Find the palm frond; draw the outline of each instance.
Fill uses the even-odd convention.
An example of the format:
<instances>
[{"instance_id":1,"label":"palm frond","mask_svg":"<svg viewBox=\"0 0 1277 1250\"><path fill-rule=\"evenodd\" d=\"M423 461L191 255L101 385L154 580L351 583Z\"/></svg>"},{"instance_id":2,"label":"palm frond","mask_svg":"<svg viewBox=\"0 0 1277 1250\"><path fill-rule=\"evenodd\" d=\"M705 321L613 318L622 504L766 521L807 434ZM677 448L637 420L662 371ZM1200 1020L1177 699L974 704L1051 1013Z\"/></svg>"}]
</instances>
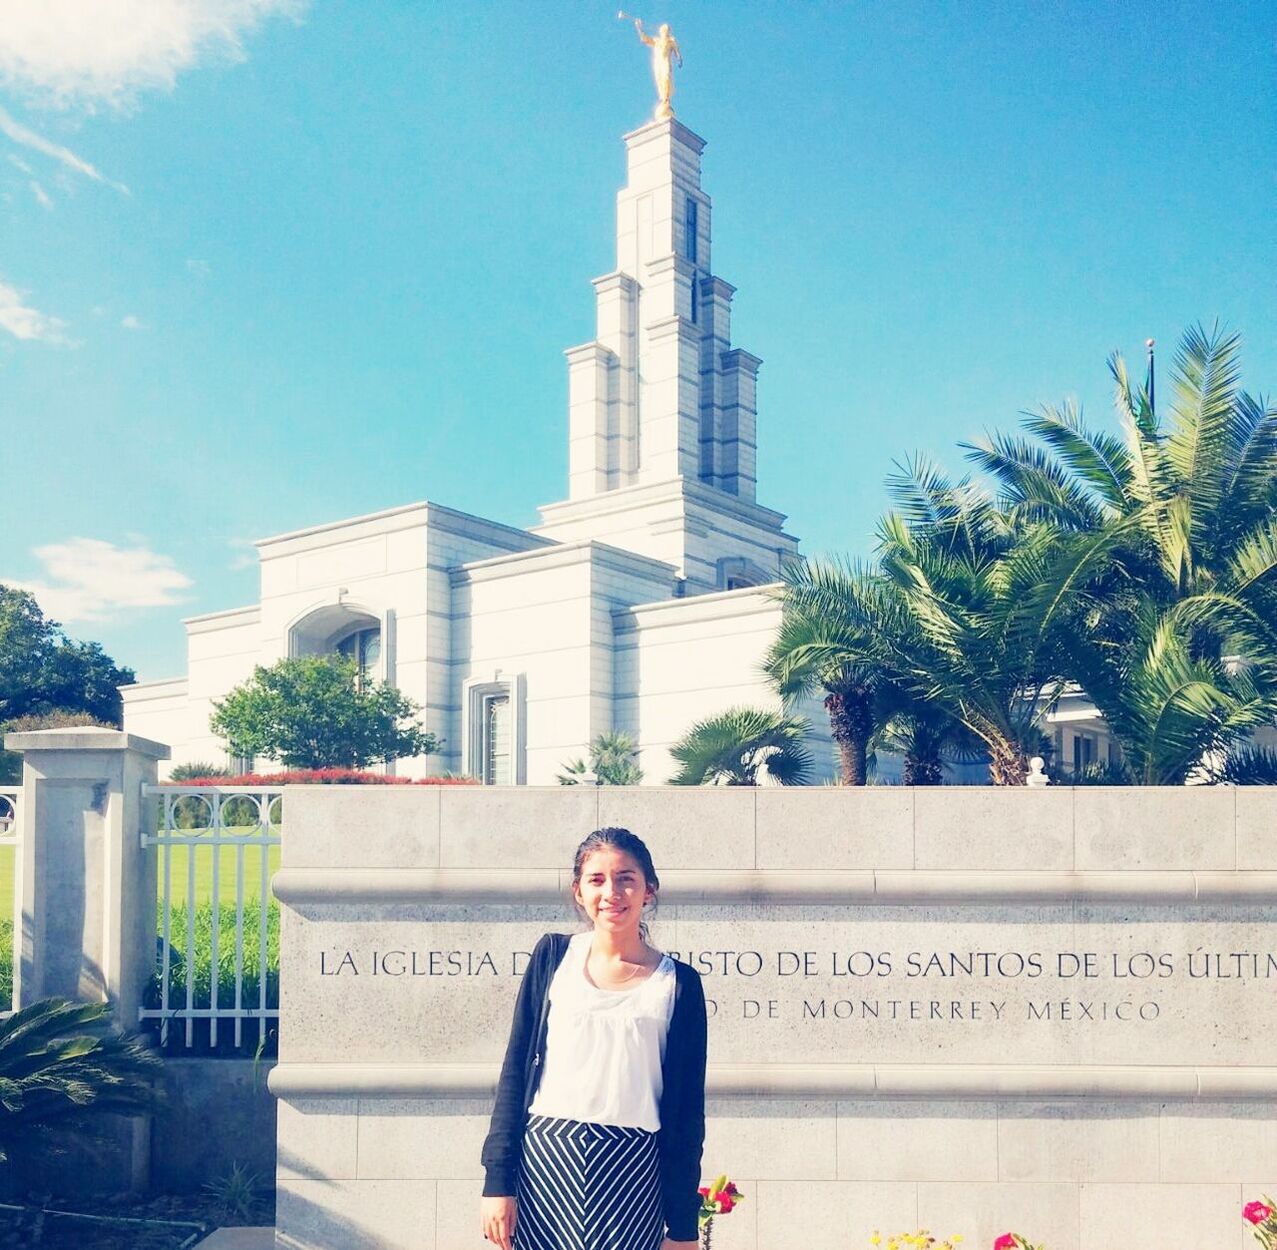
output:
<instances>
[{"instance_id":1,"label":"palm frond","mask_svg":"<svg viewBox=\"0 0 1277 1250\"><path fill-rule=\"evenodd\" d=\"M1172 400L1164 447L1166 459L1194 508L1209 516L1217 510L1221 496L1221 471L1227 456L1239 370L1237 360L1240 337L1236 333L1224 334L1217 327L1208 334L1200 325L1187 329L1177 349L1172 370Z\"/></svg>"},{"instance_id":2,"label":"palm frond","mask_svg":"<svg viewBox=\"0 0 1277 1250\"><path fill-rule=\"evenodd\" d=\"M670 755L683 766L669 782L675 785L755 785L761 768L782 784L803 784L810 774L812 759L805 745L809 725L805 718L791 716L765 709L737 707L696 723L686 735L670 748Z\"/></svg>"},{"instance_id":3,"label":"palm frond","mask_svg":"<svg viewBox=\"0 0 1277 1250\"><path fill-rule=\"evenodd\" d=\"M1025 439L995 432L974 443L960 442L967 459L996 479L1001 487L1000 505L1008 512L1013 524L1049 521L1067 529L1092 529L1101 524L1106 513L1100 503L1048 452Z\"/></svg>"},{"instance_id":4,"label":"palm frond","mask_svg":"<svg viewBox=\"0 0 1277 1250\"><path fill-rule=\"evenodd\" d=\"M1045 406L1036 411L1022 413L1022 426L1055 450L1072 472L1094 490L1110 509L1123 512L1129 506L1132 469L1130 453L1120 440L1108 434L1090 429L1084 424L1080 410L1071 401L1061 407Z\"/></svg>"}]
</instances>

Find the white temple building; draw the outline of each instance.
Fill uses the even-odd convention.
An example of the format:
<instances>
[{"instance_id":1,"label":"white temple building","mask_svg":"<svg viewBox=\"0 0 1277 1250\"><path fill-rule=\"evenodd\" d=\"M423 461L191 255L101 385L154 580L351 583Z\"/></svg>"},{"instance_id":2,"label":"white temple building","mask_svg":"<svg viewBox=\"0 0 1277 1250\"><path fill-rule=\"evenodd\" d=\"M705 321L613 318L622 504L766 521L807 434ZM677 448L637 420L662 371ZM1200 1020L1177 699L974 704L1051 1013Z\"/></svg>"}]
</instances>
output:
<instances>
[{"instance_id":1,"label":"white temple building","mask_svg":"<svg viewBox=\"0 0 1277 1250\"><path fill-rule=\"evenodd\" d=\"M697 721L734 705L781 706L758 667L780 621L780 604L762 589L799 550L783 515L756 502L756 382L760 359L730 342L732 286L712 272L712 203L700 184L703 140L673 118L650 123L626 135L628 181L617 197L616 270L594 279L598 337L569 351L568 498L540 508L541 523L527 530L423 502L271 537L259 542L260 602L189 619L187 676L123 688L125 729L171 745L174 762L224 762L227 745L208 730L213 704L262 666L287 656L345 652L371 677L391 683L422 705L426 727L444 740L440 754L395 762L392 770L407 777L460 771L497 784L548 784L601 733L620 729L635 738L646 783L662 783L675 771L667 749ZM817 781L833 778L834 756L824 709L817 700L798 710L810 716Z\"/></svg>"}]
</instances>

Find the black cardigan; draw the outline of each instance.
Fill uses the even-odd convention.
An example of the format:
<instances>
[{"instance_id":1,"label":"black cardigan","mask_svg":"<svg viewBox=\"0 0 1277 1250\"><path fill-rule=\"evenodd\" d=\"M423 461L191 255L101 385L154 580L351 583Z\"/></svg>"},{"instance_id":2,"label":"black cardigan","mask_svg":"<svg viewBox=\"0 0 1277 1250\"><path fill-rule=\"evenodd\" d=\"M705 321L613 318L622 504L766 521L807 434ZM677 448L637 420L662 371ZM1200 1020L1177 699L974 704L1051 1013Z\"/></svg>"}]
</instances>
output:
<instances>
[{"instance_id":1,"label":"black cardigan","mask_svg":"<svg viewBox=\"0 0 1277 1250\"><path fill-rule=\"evenodd\" d=\"M669 1240L697 1241L700 1170L704 1133L704 1093L707 1032L705 1000L699 974L690 965L674 959L676 977L675 996L662 1066L663 1088L659 1106L661 1128L657 1134L664 1217ZM512 1025L489 1128L480 1157L486 1172L483 1196L515 1195L528 1109L539 1082L548 1028L550 982L569 945L570 934L546 933L537 943L517 996Z\"/></svg>"}]
</instances>

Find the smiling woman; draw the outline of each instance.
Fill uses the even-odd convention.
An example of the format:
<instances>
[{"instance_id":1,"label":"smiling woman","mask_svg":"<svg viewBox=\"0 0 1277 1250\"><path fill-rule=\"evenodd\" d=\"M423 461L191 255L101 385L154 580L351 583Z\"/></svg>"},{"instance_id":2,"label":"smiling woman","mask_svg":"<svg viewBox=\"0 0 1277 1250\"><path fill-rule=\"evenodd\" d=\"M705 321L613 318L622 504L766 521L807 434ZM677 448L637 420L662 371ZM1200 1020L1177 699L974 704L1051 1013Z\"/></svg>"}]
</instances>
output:
<instances>
[{"instance_id":1,"label":"smiling woman","mask_svg":"<svg viewBox=\"0 0 1277 1250\"><path fill-rule=\"evenodd\" d=\"M506 1250L578 1250L605 1243L616 1250L666 1250L697 1244L700 1161L703 1143L706 1008L698 974L688 965L650 946L644 916L655 906L660 882L645 843L628 830L608 827L591 833L578 847L573 866L573 901L593 928L575 935L549 933L538 943L520 990L489 1132L481 1153L486 1175L480 1221L485 1238Z\"/></svg>"}]
</instances>

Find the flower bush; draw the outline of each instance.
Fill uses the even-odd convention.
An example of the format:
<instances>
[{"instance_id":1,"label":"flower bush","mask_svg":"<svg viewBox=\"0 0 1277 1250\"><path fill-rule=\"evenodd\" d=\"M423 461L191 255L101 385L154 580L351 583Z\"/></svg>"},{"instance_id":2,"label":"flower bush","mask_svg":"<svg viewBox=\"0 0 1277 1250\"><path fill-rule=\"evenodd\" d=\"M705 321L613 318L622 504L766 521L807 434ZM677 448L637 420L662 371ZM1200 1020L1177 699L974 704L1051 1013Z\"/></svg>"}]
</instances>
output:
<instances>
[{"instance_id":1,"label":"flower bush","mask_svg":"<svg viewBox=\"0 0 1277 1250\"><path fill-rule=\"evenodd\" d=\"M1242 1217L1253 1226L1253 1234L1255 1238L1265 1250L1277 1250L1277 1207L1266 1193L1261 1200L1250 1201L1243 1208Z\"/></svg>"},{"instance_id":2,"label":"flower bush","mask_svg":"<svg viewBox=\"0 0 1277 1250\"><path fill-rule=\"evenodd\" d=\"M993 1250L1046 1250L1045 1246L1036 1246L1019 1234L1008 1232L998 1237L993 1244Z\"/></svg>"},{"instance_id":3,"label":"flower bush","mask_svg":"<svg viewBox=\"0 0 1277 1250\"><path fill-rule=\"evenodd\" d=\"M168 785L199 786L252 786L271 787L290 784L358 785L478 785L476 778L460 776L429 777L417 779L393 776L355 769L334 767L321 769L299 769L270 773L248 773L231 776L214 774L206 777L198 777L162 783Z\"/></svg>"}]
</instances>

